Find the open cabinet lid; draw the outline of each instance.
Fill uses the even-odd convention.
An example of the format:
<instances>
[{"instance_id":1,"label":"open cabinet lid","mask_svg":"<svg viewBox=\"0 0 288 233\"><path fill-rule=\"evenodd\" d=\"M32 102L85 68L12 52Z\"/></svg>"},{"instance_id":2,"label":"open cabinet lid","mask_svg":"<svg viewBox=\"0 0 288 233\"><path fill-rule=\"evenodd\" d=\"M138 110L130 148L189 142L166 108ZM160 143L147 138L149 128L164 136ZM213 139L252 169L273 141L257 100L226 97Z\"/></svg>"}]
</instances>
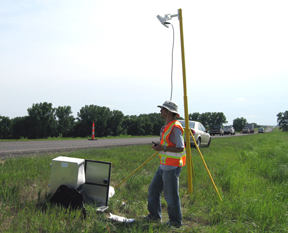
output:
<instances>
[{"instance_id":1,"label":"open cabinet lid","mask_svg":"<svg viewBox=\"0 0 288 233\"><path fill-rule=\"evenodd\" d=\"M85 183L84 185L85 189L90 197L91 197L95 200L101 200L102 205L108 206L109 192L110 181L111 167L111 163L109 162L98 161L92 160L85 160Z\"/></svg>"}]
</instances>

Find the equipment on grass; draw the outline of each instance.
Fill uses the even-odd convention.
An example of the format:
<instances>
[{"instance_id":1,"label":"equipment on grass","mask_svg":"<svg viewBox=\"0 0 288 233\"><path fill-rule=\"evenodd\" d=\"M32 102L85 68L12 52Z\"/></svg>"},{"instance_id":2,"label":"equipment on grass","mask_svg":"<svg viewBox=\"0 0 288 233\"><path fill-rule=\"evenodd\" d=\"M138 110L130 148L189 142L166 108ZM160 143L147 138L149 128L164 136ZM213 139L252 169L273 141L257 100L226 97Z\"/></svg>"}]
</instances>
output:
<instances>
[{"instance_id":1,"label":"equipment on grass","mask_svg":"<svg viewBox=\"0 0 288 233\"><path fill-rule=\"evenodd\" d=\"M73 188L71 188L65 185L61 185L54 194L50 200L51 203L55 205L59 205L66 208L70 208L74 210L77 209L81 209L85 219L86 215L86 210L84 204L84 199L81 193L75 189Z\"/></svg>"},{"instance_id":2,"label":"equipment on grass","mask_svg":"<svg viewBox=\"0 0 288 233\"><path fill-rule=\"evenodd\" d=\"M97 210L102 212L108 208L108 200L115 194L114 188L109 186L110 184L111 163L109 162L97 161L60 156L52 160L51 167L50 188L50 192L52 196L57 192L58 188L64 185L74 189L78 191L82 196L85 203L92 204L96 206Z\"/></svg>"}]
</instances>

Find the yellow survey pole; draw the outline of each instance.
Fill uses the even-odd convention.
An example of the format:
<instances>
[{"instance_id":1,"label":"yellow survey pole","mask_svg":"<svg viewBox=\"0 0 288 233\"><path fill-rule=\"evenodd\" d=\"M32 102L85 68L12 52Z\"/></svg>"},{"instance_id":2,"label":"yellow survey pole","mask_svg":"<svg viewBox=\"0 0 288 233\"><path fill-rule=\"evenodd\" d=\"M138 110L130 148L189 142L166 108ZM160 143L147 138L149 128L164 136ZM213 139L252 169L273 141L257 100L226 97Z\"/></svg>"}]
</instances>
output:
<instances>
[{"instance_id":1,"label":"yellow survey pole","mask_svg":"<svg viewBox=\"0 0 288 233\"><path fill-rule=\"evenodd\" d=\"M135 170L126 178L115 187L116 188L117 188L122 184L135 173L141 168L148 162L156 155L159 153L158 151L154 154L140 166Z\"/></svg>"},{"instance_id":2,"label":"yellow survey pole","mask_svg":"<svg viewBox=\"0 0 288 233\"><path fill-rule=\"evenodd\" d=\"M196 147L200 156L205 167L208 174L213 185L215 190L217 193L220 200L222 201L222 199L215 184L211 174L207 166L203 156L199 148L193 135L192 132L190 132L191 136L193 139Z\"/></svg>"},{"instance_id":3,"label":"yellow survey pole","mask_svg":"<svg viewBox=\"0 0 288 233\"><path fill-rule=\"evenodd\" d=\"M190 141L190 134L189 121L188 102L187 92L186 81L186 75L185 60L184 43L183 30L182 13L182 9L178 9L178 17L180 25L180 32L181 44L182 64L183 80L184 98L185 118L185 125L186 145L186 152L187 162L188 182L188 189L189 193L193 193L192 177L192 173L193 167L191 150Z\"/></svg>"}]
</instances>

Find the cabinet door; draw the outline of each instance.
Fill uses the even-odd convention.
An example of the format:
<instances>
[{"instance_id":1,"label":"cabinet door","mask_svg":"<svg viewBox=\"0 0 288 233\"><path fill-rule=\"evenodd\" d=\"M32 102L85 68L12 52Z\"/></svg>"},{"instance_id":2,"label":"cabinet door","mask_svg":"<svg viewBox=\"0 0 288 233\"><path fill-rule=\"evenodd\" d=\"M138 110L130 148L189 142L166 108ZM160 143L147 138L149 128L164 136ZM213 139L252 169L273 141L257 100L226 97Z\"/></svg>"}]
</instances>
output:
<instances>
[{"instance_id":1,"label":"cabinet door","mask_svg":"<svg viewBox=\"0 0 288 233\"><path fill-rule=\"evenodd\" d=\"M90 198L99 206L103 205L108 206L109 190L110 180L111 168L111 164L112 163L108 162L89 160L85 160L85 183L83 187L87 192Z\"/></svg>"}]
</instances>

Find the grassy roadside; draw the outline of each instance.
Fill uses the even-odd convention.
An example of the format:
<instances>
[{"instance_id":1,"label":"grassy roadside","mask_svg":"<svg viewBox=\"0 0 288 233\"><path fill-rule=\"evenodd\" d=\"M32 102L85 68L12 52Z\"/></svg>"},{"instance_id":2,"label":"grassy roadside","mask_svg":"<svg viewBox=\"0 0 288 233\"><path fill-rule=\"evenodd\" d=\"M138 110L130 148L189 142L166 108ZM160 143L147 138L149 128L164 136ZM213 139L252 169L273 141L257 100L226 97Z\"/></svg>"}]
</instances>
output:
<instances>
[{"instance_id":1,"label":"grassy roadside","mask_svg":"<svg viewBox=\"0 0 288 233\"><path fill-rule=\"evenodd\" d=\"M221 203L208 176L201 159L196 150L192 148L192 155L195 172L195 178L193 178L193 193L189 196L187 188L187 165L183 168L180 178L180 192L183 215L183 226L177 230L167 228L160 224L152 224L148 225L141 220L141 216L147 214L147 190L150 182L158 166L158 158L154 158L116 190L116 194L109 200L109 209L103 214L97 214L92 206L87 206L88 214L84 221L79 211L70 214L58 208L49 206L46 199L49 192L48 185L50 181L50 164L52 159L58 156L65 156L112 162L111 186L115 186L129 175L153 154L153 150L146 145L142 146L124 147L104 149L91 149L57 154L33 155L27 158L8 159L0 161L0 231L5 232L170 232L288 232L288 153L288 134L275 130L270 133L248 135L244 137L213 138L210 148L200 148L223 200ZM109 213L136 219L136 223L128 224L119 224L108 219ZM162 197L163 221L168 221L167 216L166 203Z\"/></svg>"}]
</instances>

